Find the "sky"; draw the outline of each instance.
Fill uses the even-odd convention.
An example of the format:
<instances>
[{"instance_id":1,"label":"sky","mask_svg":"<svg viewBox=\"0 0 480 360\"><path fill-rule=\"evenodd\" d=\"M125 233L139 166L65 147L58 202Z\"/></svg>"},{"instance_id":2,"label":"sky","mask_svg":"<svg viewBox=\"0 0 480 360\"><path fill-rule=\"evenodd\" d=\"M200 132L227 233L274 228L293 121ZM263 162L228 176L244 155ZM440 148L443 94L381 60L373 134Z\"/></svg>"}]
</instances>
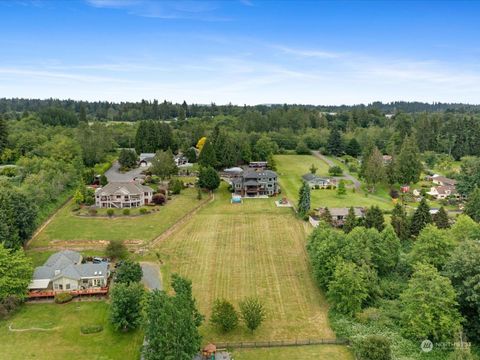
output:
<instances>
[{"instance_id":1,"label":"sky","mask_svg":"<svg viewBox=\"0 0 480 360\"><path fill-rule=\"evenodd\" d=\"M407 101L480 103L480 1L282 1L265 0L181 1L113 0L17 1L0 1L0 97L54 98L96 101L137 101L141 99L206 104L255 104L288 103L326 105L369 103L375 101Z\"/></svg>"}]
</instances>

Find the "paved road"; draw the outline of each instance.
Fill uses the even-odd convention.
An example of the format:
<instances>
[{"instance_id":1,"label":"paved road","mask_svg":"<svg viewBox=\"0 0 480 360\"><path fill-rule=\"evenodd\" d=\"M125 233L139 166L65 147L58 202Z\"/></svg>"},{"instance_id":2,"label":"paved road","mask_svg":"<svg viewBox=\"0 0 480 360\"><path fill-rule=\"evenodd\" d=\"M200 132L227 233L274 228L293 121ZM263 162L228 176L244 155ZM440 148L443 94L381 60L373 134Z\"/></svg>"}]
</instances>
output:
<instances>
[{"instance_id":1,"label":"paved road","mask_svg":"<svg viewBox=\"0 0 480 360\"><path fill-rule=\"evenodd\" d=\"M343 178L343 179L352 181L356 190L360 189L361 185L361 182L350 174L345 172L344 171L344 176L338 178ZM332 160L323 155L318 151L313 151L313 155L317 157L328 164L330 167L336 165Z\"/></svg>"},{"instance_id":2,"label":"paved road","mask_svg":"<svg viewBox=\"0 0 480 360\"><path fill-rule=\"evenodd\" d=\"M132 181L135 177L139 176L144 169L145 171L145 168L139 167L137 168L124 173L120 172L120 164L116 161L115 161L110 169L105 172L105 176L106 176L109 182L128 182Z\"/></svg>"},{"instance_id":3,"label":"paved road","mask_svg":"<svg viewBox=\"0 0 480 360\"><path fill-rule=\"evenodd\" d=\"M152 290L156 289L161 290L163 289L160 273L159 267L157 264L150 262L139 262L142 268L143 274L142 278L142 282L148 289Z\"/></svg>"}]
</instances>

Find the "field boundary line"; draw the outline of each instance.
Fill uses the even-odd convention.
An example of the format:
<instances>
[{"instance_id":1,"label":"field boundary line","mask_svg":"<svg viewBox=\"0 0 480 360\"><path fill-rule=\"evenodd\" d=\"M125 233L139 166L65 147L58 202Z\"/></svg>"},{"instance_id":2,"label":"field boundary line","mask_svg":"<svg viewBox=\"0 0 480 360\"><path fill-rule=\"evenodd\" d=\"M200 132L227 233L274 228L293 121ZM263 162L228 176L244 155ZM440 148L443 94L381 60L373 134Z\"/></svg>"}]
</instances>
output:
<instances>
[{"instance_id":1,"label":"field boundary line","mask_svg":"<svg viewBox=\"0 0 480 360\"><path fill-rule=\"evenodd\" d=\"M52 214L42 223L40 227L37 228L32 236L27 242L24 246L25 249L27 249L31 242L36 239L39 235L50 223L63 208L68 205L68 204L72 198L70 195L64 203L60 205L58 209Z\"/></svg>"},{"instance_id":2,"label":"field boundary line","mask_svg":"<svg viewBox=\"0 0 480 360\"><path fill-rule=\"evenodd\" d=\"M262 341L240 342L213 342L217 348L245 349L250 348L261 348L284 347L301 346L324 345L350 345L350 341L346 339L296 339L294 340L278 340Z\"/></svg>"},{"instance_id":3,"label":"field boundary line","mask_svg":"<svg viewBox=\"0 0 480 360\"><path fill-rule=\"evenodd\" d=\"M202 208L208 204L214 201L215 197L213 192L209 194L209 198L201 203L191 210L185 214L167 229L158 236L144 246L139 248L137 251L146 250L153 248L157 244L169 236L188 221L190 218Z\"/></svg>"}]
</instances>

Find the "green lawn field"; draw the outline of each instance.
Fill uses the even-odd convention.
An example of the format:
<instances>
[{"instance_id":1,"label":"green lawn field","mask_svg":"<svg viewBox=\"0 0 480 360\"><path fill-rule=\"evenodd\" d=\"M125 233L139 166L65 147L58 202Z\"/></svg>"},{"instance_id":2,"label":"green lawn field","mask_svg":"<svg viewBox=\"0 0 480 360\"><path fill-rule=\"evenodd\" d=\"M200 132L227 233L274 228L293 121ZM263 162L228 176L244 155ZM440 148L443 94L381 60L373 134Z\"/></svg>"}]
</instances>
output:
<instances>
[{"instance_id":1,"label":"green lawn field","mask_svg":"<svg viewBox=\"0 0 480 360\"><path fill-rule=\"evenodd\" d=\"M298 192L302 182L301 176L309 171L311 164L315 164L318 169L317 174L321 176L328 176L328 165L313 155L276 155L275 159L279 176L282 195L295 202L298 200ZM353 192L353 189L347 189L347 194L342 196L338 196L336 190L317 189L311 191L311 208L324 207L346 207L355 206L368 207L376 205L385 210L392 209L394 204L388 200L377 196L367 196L360 190Z\"/></svg>"},{"instance_id":2,"label":"green lawn field","mask_svg":"<svg viewBox=\"0 0 480 360\"><path fill-rule=\"evenodd\" d=\"M202 209L183 227L169 237L156 250L166 265L163 268L165 280L170 272L177 272L191 279L193 283L193 290L201 312L208 317L201 329L205 342L216 341L278 340L320 338L334 338L335 336L328 323L327 315L328 305L312 278L305 249L306 235L306 224L295 218L292 209L275 207L274 199L247 199L241 204L230 204L230 195L226 190L224 185L217 191L214 201ZM208 323L211 307L216 298L224 298L230 301L238 308L238 302L248 296L256 296L264 302L267 313L267 320L252 335L243 325L227 335L219 333Z\"/></svg>"},{"instance_id":3,"label":"green lawn field","mask_svg":"<svg viewBox=\"0 0 480 360\"><path fill-rule=\"evenodd\" d=\"M176 196L158 211L150 214L133 217L128 217L120 216L112 218L101 217L97 218L76 216L71 210L73 205L71 203L64 207L59 212L51 222L29 245L29 247L43 247L59 241L106 240L138 240L143 242L147 242L153 239L170 227L184 215L200 204L196 197L197 195L195 189L185 189L181 194ZM205 195L203 201L207 200Z\"/></svg>"},{"instance_id":4,"label":"green lawn field","mask_svg":"<svg viewBox=\"0 0 480 360\"><path fill-rule=\"evenodd\" d=\"M351 353L346 347L335 345L317 345L315 346L281 347L277 348L245 349L232 351L232 355L235 360L255 360L259 359L266 360L350 360L354 358Z\"/></svg>"},{"instance_id":5,"label":"green lawn field","mask_svg":"<svg viewBox=\"0 0 480 360\"><path fill-rule=\"evenodd\" d=\"M114 331L109 322L109 305L104 302L87 302L74 302L60 305L54 304L26 304L13 317L0 322L0 360L25 360L29 359L44 360L82 360L86 359L101 360L138 359L143 338L141 331L125 334ZM81 325L101 324L105 329L101 332L96 334L82 335L80 329ZM9 331L9 325L14 329L28 329L32 328L53 329L48 331L33 330L19 331Z\"/></svg>"}]
</instances>

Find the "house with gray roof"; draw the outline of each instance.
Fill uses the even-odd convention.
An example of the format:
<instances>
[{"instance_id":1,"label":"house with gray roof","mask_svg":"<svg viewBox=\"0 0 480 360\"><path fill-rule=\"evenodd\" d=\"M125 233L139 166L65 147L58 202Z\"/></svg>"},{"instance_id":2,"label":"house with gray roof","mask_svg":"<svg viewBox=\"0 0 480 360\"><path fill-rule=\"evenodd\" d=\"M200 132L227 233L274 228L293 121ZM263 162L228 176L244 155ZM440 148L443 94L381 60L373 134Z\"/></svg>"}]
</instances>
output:
<instances>
[{"instance_id":1,"label":"house with gray roof","mask_svg":"<svg viewBox=\"0 0 480 360\"><path fill-rule=\"evenodd\" d=\"M141 153L139 156L139 166L142 167L150 167L152 163L153 158L155 157L155 153Z\"/></svg>"},{"instance_id":2,"label":"house with gray roof","mask_svg":"<svg viewBox=\"0 0 480 360\"><path fill-rule=\"evenodd\" d=\"M249 197L272 196L277 195L280 191L277 174L273 171L260 169L251 169L249 168L244 171L238 176L232 179L231 182L234 194L244 197Z\"/></svg>"},{"instance_id":3,"label":"house with gray roof","mask_svg":"<svg viewBox=\"0 0 480 360\"><path fill-rule=\"evenodd\" d=\"M37 267L34 272L32 280L29 286L29 290L42 290L65 291L86 289L99 288L107 286L110 274L108 262L93 263L89 262L82 263L83 258L81 254L75 251L65 250L51 255L44 265Z\"/></svg>"},{"instance_id":4,"label":"house with gray roof","mask_svg":"<svg viewBox=\"0 0 480 360\"><path fill-rule=\"evenodd\" d=\"M153 189L138 182L110 182L104 187L96 189L95 194L95 206L102 208L130 208L143 206L151 202L153 195Z\"/></svg>"},{"instance_id":5,"label":"house with gray roof","mask_svg":"<svg viewBox=\"0 0 480 360\"><path fill-rule=\"evenodd\" d=\"M324 177L320 177L314 174L310 173L302 175L302 180L306 182L312 190L313 189L325 188L329 188L332 186L336 187L335 186L337 185L335 179L332 179Z\"/></svg>"}]
</instances>

